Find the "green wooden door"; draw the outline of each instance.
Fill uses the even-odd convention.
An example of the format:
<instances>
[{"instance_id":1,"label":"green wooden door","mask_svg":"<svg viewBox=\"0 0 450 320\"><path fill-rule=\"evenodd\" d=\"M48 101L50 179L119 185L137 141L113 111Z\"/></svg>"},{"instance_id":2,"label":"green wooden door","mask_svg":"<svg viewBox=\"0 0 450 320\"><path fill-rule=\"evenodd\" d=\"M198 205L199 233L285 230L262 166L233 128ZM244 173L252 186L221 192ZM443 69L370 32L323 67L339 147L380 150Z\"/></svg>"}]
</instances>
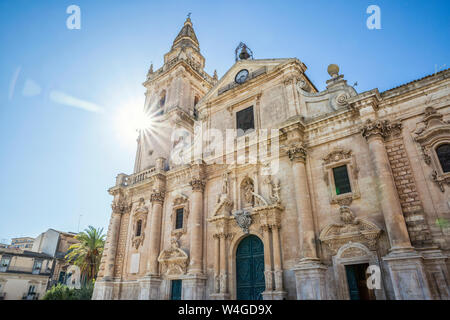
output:
<instances>
[{"instance_id":1,"label":"green wooden door","mask_svg":"<svg viewBox=\"0 0 450 320\"><path fill-rule=\"evenodd\" d=\"M345 266L347 278L347 281L349 289L350 300L360 300L360 296L358 286L357 276L355 271L356 271L354 266L352 265L349 265Z\"/></svg>"},{"instance_id":2,"label":"green wooden door","mask_svg":"<svg viewBox=\"0 0 450 320\"><path fill-rule=\"evenodd\" d=\"M172 280L171 283L171 300L181 300L182 286L182 280Z\"/></svg>"},{"instance_id":3,"label":"green wooden door","mask_svg":"<svg viewBox=\"0 0 450 320\"><path fill-rule=\"evenodd\" d=\"M262 300L262 296L261 294L265 289L264 266L264 246L261 240L257 236L251 235L243 239L238 246L236 254L236 270L237 292L237 300Z\"/></svg>"}]
</instances>

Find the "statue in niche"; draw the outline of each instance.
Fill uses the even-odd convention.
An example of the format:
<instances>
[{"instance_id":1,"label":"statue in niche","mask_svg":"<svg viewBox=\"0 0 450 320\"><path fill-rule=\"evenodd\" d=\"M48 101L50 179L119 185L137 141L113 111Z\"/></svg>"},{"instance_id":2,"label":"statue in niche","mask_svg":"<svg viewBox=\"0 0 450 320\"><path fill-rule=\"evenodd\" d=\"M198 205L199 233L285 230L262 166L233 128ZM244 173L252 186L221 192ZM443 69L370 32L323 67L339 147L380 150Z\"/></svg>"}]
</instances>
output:
<instances>
[{"instance_id":1,"label":"statue in niche","mask_svg":"<svg viewBox=\"0 0 450 320\"><path fill-rule=\"evenodd\" d=\"M253 181L249 178L248 177L242 182L241 187L241 191L242 189L244 207L251 206L255 205L254 204L254 188Z\"/></svg>"}]
</instances>

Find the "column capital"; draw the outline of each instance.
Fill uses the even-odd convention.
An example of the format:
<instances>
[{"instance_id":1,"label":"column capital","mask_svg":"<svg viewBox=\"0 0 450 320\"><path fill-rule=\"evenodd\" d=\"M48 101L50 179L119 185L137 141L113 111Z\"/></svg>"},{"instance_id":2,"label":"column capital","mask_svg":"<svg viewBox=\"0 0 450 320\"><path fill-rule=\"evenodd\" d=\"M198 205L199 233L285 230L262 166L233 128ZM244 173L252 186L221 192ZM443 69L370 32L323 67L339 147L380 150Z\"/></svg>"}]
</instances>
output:
<instances>
[{"instance_id":1,"label":"column capital","mask_svg":"<svg viewBox=\"0 0 450 320\"><path fill-rule=\"evenodd\" d=\"M205 187L205 181L202 179L193 178L189 183L193 190L194 191L198 191L203 192Z\"/></svg>"},{"instance_id":2,"label":"column capital","mask_svg":"<svg viewBox=\"0 0 450 320\"><path fill-rule=\"evenodd\" d=\"M119 214L121 215L130 212L132 207L132 203L128 203L125 199L121 199L117 201L114 201L111 206L113 214Z\"/></svg>"},{"instance_id":3,"label":"column capital","mask_svg":"<svg viewBox=\"0 0 450 320\"><path fill-rule=\"evenodd\" d=\"M304 162L306 161L307 151L306 146L303 144L295 144L290 147L287 152L288 155L290 160L294 162L299 162L297 161Z\"/></svg>"},{"instance_id":4,"label":"column capital","mask_svg":"<svg viewBox=\"0 0 450 320\"><path fill-rule=\"evenodd\" d=\"M153 192L151 195L150 200L152 203L155 202L163 203L164 201L165 196L165 192L163 191L159 191L157 192Z\"/></svg>"},{"instance_id":5,"label":"column capital","mask_svg":"<svg viewBox=\"0 0 450 320\"><path fill-rule=\"evenodd\" d=\"M388 120L374 120L368 119L365 123L361 128L361 133L364 138L368 141L372 137L381 137L383 140L392 135L397 135L401 133L402 125L400 122L392 122Z\"/></svg>"}]
</instances>

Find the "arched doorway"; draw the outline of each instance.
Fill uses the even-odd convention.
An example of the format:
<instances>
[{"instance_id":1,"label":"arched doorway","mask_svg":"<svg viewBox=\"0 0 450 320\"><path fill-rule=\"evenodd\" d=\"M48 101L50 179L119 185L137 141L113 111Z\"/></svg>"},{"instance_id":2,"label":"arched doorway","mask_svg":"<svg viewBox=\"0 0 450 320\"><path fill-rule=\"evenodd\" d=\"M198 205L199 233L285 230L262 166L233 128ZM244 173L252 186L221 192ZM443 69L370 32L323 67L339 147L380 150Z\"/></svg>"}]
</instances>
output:
<instances>
[{"instance_id":1,"label":"arched doorway","mask_svg":"<svg viewBox=\"0 0 450 320\"><path fill-rule=\"evenodd\" d=\"M239 244L236 253L236 276L237 300L262 300L262 296L261 294L265 289L264 264L264 246L262 241L257 236L249 235L242 240Z\"/></svg>"}]
</instances>

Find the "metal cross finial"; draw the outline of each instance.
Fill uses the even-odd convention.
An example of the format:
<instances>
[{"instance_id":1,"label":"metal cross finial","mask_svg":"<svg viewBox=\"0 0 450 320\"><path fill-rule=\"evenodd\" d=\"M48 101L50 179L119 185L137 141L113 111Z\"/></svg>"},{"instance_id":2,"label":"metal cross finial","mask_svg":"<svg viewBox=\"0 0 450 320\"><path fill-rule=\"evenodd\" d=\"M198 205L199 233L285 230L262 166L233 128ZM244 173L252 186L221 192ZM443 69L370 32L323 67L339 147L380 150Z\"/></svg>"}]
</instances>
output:
<instances>
[{"instance_id":1,"label":"metal cross finial","mask_svg":"<svg viewBox=\"0 0 450 320\"><path fill-rule=\"evenodd\" d=\"M190 11L187 15L187 17L189 20L192 13Z\"/></svg>"}]
</instances>

